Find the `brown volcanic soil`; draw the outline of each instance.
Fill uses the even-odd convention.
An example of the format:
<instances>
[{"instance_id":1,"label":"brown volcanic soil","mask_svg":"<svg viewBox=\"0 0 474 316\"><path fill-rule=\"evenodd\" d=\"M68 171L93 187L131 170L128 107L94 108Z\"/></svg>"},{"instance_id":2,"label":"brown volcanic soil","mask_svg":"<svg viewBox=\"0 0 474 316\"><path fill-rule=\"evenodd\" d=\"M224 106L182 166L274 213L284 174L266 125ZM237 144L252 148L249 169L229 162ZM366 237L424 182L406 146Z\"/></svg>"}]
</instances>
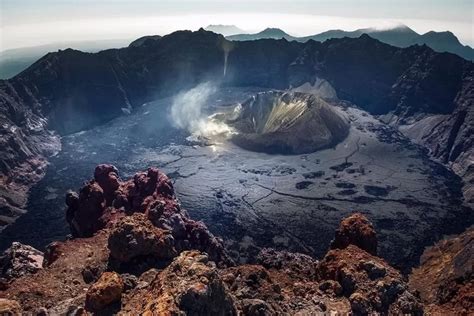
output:
<instances>
[{"instance_id":1,"label":"brown volcanic soil","mask_svg":"<svg viewBox=\"0 0 474 316\"><path fill-rule=\"evenodd\" d=\"M109 249L105 247L108 236L108 231L104 230L90 238L79 238L59 244L56 251L59 255L56 261L37 273L14 281L5 292L0 292L0 297L4 298L17 300L23 308L24 312L33 312L42 307L54 310L68 307L75 304L83 304L86 292L89 286L84 280L82 274L83 269L87 266L96 267L100 270L104 271L108 261Z\"/></svg>"}]
</instances>

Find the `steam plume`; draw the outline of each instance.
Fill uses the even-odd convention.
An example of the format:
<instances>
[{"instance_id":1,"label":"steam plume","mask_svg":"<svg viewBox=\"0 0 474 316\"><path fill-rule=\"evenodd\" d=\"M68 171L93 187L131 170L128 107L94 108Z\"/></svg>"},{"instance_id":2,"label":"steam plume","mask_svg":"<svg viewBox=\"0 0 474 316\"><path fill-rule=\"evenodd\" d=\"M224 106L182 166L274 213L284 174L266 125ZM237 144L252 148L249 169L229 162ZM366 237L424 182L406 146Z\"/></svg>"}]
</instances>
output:
<instances>
[{"instance_id":1,"label":"steam plume","mask_svg":"<svg viewBox=\"0 0 474 316\"><path fill-rule=\"evenodd\" d=\"M229 52L234 48L234 44L232 42L225 40L222 43L222 48L224 52L224 77L225 77L227 70L227 64Z\"/></svg>"},{"instance_id":2,"label":"steam plume","mask_svg":"<svg viewBox=\"0 0 474 316\"><path fill-rule=\"evenodd\" d=\"M198 85L190 90L180 93L174 99L171 108L171 117L174 124L177 127L188 130L192 135L208 137L218 135L224 135L224 136L233 132L231 128L224 123L204 114L203 111L210 96L217 91L215 85L209 82L206 82Z\"/></svg>"}]
</instances>

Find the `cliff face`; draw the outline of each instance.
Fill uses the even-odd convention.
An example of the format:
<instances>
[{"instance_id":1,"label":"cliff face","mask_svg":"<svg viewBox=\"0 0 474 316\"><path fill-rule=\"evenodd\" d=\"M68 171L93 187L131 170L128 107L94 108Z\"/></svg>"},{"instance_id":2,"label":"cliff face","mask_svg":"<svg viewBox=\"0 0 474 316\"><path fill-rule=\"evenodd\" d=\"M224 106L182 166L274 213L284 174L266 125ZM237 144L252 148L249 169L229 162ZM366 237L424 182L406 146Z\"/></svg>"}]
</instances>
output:
<instances>
[{"instance_id":1,"label":"cliff face","mask_svg":"<svg viewBox=\"0 0 474 316\"><path fill-rule=\"evenodd\" d=\"M43 167L45 163L39 159L52 153L60 147L57 138L50 131L65 134L79 131L107 121L132 110L145 102L171 95L180 90L210 80L223 85L254 86L281 89L324 81L332 87L340 98L350 101L373 114L381 115L388 123L403 127L404 132L430 150L433 157L448 165L465 180L465 197L472 202L473 117L472 112L474 67L472 63L449 53L437 53L425 46L398 48L384 44L365 35L358 38L346 38L329 40L323 43L312 41L301 43L282 40L263 40L244 42L228 42L220 35L202 30L195 32L181 31L159 38L150 39L126 48L108 50L93 54L70 50L48 54L16 77L0 83L0 113L2 140L1 152L2 191L15 192L14 179ZM3 223L10 222L21 211L21 202L7 203L11 206L2 207ZM2 193L5 200L2 205L13 199ZM27 183L32 184L35 179L29 179Z\"/></svg>"},{"instance_id":2,"label":"cliff face","mask_svg":"<svg viewBox=\"0 0 474 316\"><path fill-rule=\"evenodd\" d=\"M60 150L60 141L56 134L46 129L46 121L42 115L26 105L26 102L34 102L35 98L30 91L18 91L9 81L0 81L0 229L13 221L19 216L24 213L27 200L26 194L30 186L37 181L44 175L47 162L46 157Z\"/></svg>"},{"instance_id":3,"label":"cliff face","mask_svg":"<svg viewBox=\"0 0 474 316\"><path fill-rule=\"evenodd\" d=\"M13 313L21 311L32 314L53 315L67 313L84 314L138 314L179 315L183 314L204 315L282 315L330 313L365 315L372 313L423 315L423 304L412 292L399 272L377 256L377 239L373 227L364 215L356 213L343 221L335 237L332 248L320 262L306 255L265 249L259 255L255 264L235 265L228 257L222 241L214 237L203 224L191 220L176 202L174 191L167 176L153 168L135 175L132 180L122 181L117 176L117 171L113 166L101 165L96 168L94 179L82 188L77 198L71 193L66 198L69 208L67 215L73 235L78 235L82 227L94 228L95 233L87 232L91 236L51 244L44 255L43 268L28 269L39 255L36 251L25 252L20 263L11 264L16 257L4 256L1 269L0 311ZM84 200L85 192L96 192ZM89 215L79 221L80 215ZM101 223L100 228L96 225L99 218Z\"/></svg>"}]
</instances>

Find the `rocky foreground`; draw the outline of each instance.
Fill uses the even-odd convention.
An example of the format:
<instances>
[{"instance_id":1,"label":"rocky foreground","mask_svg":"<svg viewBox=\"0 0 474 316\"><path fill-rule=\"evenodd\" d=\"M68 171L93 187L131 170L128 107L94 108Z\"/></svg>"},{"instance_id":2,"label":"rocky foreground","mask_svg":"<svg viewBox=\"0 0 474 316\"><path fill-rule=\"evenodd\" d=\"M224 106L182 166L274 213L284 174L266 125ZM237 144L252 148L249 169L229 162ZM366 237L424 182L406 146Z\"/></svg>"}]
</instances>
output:
<instances>
[{"instance_id":1,"label":"rocky foreground","mask_svg":"<svg viewBox=\"0 0 474 316\"><path fill-rule=\"evenodd\" d=\"M268 249L262 250L254 264L236 265L228 255L222 241L211 234L203 223L192 220L180 206L168 177L157 169L151 168L127 181L120 181L115 166L101 165L95 169L94 178L77 193L70 192L66 197L67 215L73 238L64 242L53 242L44 253L28 246L15 243L0 258L0 315L99 315L103 314L136 315L307 315L329 314L334 315L400 314L421 315L425 313L467 315L474 307L474 292L472 284L472 247L472 230L453 240L445 241L434 248L439 254L435 255L432 249L427 251L420 267L412 274L410 284L404 276L377 255L377 237L372 225L364 215L355 213L342 221L328 252L320 261L306 255Z\"/></svg>"}]
</instances>

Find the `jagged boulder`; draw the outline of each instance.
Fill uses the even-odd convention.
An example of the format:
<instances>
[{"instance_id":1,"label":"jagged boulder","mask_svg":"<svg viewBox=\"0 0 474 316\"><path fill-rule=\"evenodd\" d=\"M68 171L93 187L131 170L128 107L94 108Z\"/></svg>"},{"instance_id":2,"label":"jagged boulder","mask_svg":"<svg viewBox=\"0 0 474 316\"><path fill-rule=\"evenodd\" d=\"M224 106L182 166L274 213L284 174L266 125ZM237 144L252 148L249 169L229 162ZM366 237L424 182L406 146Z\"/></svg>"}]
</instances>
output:
<instances>
[{"instance_id":1,"label":"jagged boulder","mask_svg":"<svg viewBox=\"0 0 474 316\"><path fill-rule=\"evenodd\" d=\"M332 280L337 282L341 285L343 295L347 297L351 305L352 311L357 315L366 315L371 313L423 315L423 307L418 298L413 295L408 289L408 285L402 275L383 260L352 244L342 249L334 249L329 251L321 261L318 270L320 280Z\"/></svg>"},{"instance_id":2,"label":"jagged boulder","mask_svg":"<svg viewBox=\"0 0 474 316\"><path fill-rule=\"evenodd\" d=\"M22 244L18 242L13 242L10 248L6 249L0 258L0 278L3 278L7 280L12 280L26 275L35 273L40 270L43 266L44 254L40 251L30 246Z\"/></svg>"},{"instance_id":3,"label":"jagged boulder","mask_svg":"<svg viewBox=\"0 0 474 316\"><path fill-rule=\"evenodd\" d=\"M104 272L96 283L93 284L88 290L86 294L86 298L85 303L86 309L93 311L99 311L103 309L113 303L120 301L122 293L124 289L124 284L119 274L112 272Z\"/></svg>"},{"instance_id":4,"label":"jagged boulder","mask_svg":"<svg viewBox=\"0 0 474 316\"><path fill-rule=\"evenodd\" d=\"M359 213L355 213L350 216L342 220L338 229L336 230L335 237L331 244L331 249L342 249L352 244L364 250L373 255L376 255L377 251L377 240L376 233L373 226L363 214Z\"/></svg>"},{"instance_id":5,"label":"jagged boulder","mask_svg":"<svg viewBox=\"0 0 474 316\"><path fill-rule=\"evenodd\" d=\"M87 183L77 194L69 191L66 197L67 210L66 217L74 237L85 237L90 236L99 230L119 220L124 216L138 212L147 214L151 218L158 217L165 213L169 215L180 211L179 204L175 198L173 186L168 177L156 168L150 168L145 172L138 173L131 179L124 182L120 181L117 168L111 165L102 164L97 166L94 172L94 179Z\"/></svg>"},{"instance_id":6,"label":"jagged boulder","mask_svg":"<svg viewBox=\"0 0 474 316\"><path fill-rule=\"evenodd\" d=\"M114 258L122 262L127 262L136 257L149 255L161 259L168 259L172 258L176 255L176 251L174 247L174 239L170 232L156 227L148 220L144 214L136 213L131 216L123 217L112 229L108 241L108 247L110 251L110 255Z\"/></svg>"},{"instance_id":7,"label":"jagged boulder","mask_svg":"<svg viewBox=\"0 0 474 316\"><path fill-rule=\"evenodd\" d=\"M219 274L215 264L209 260L207 255L198 251L184 251L149 284L146 292L138 290L130 292L131 298L122 311L122 313L160 315L238 315L232 297L228 292Z\"/></svg>"}]
</instances>

